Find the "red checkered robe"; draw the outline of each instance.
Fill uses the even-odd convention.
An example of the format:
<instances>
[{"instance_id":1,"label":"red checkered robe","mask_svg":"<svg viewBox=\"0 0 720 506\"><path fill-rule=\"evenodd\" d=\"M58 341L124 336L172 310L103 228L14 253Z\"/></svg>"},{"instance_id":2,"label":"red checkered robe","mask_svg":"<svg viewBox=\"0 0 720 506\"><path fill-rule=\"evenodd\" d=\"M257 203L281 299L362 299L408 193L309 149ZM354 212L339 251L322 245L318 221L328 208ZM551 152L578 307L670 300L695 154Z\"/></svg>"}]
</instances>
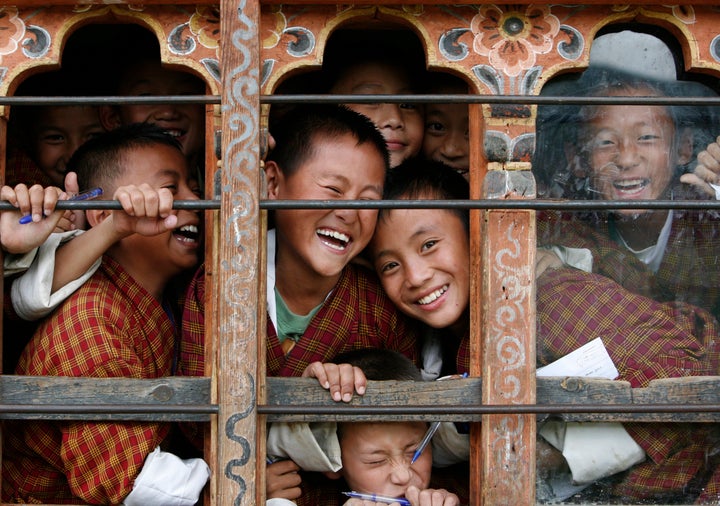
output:
<instances>
[{"instance_id":1,"label":"red checkered robe","mask_svg":"<svg viewBox=\"0 0 720 506\"><path fill-rule=\"evenodd\" d=\"M17 368L17 374L57 376L155 378L171 374L175 336L173 325L160 303L142 288L112 259L105 257L101 268L44 323L23 353ZM169 424L132 422L105 423L87 422L22 422L7 425L3 431L4 440L2 496L4 501L58 503L118 504L128 495L147 455L162 442L169 430Z\"/></svg>"},{"instance_id":2,"label":"red checkered robe","mask_svg":"<svg viewBox=\"0 0 720 506\"><path fill-rule=\"evenodd\" d=\"M337 354L354 349L375 347L392 349L416 360L416 336L415 329L390 301L382 290L374 274L363 268L351 264L345 268L333 292L326 300L323 306L313 318L303 336L286 357L281 347L271 319L267 317L267 376L299 376L310 363L316 361L329 361ZM202 375L201 359L204 340L204 267L200 267L192 281L185 301L182 319L183 334L180 373L184 375ZM187 371L182 363L191 363L199 367L196 371Z\"/></svg>"},{"instance_id":3,"label":"red checkered robe","mask_svg":"<svg viewBox=\"0 0 720 506\"><path fill-rule=\"evenodd\" d=\"M623 380L629 381L633 387L645 387L651 379L690 376L717 375L720 371L720 329L716 320L705 310L680 302L661 303L625 290L608 278L571 269L562 269L548 272L537 280L537 356L539 365L544 365L565 355L597 337L601 337ZM701 478L705 472L706 452L713 442L708 425L643 423L625 423L626 429L647 454L648 459L627 471L613 491L618 497L635 499L681 496L692 481ZM717 492L717 482L707 482L708 493Z\"/></svg>"},{"instance_id":4,"label":"red checkered robe","mask_svg":"<svg viewBox=\"0 0 720 506\"><path fill-rule=\"evenodd\" d=\"M351 264L344 269L334 290L311 321L302 337L286 356L283 351L271 320L267 318L267 375L272 376L299 376L310 363L316 361L327 362L332 360L337 354L360 348L387 348L400 352L415 361L417 343L415 331L398 311L382 290L376 276L367 269Z\"/></svg>"},{"instance_id":5,"label":"red checkered robe","mask_svg":"<svg viewBox=\"0 0 720 506\"><path fill-rule=\"evenodd\" d=\"M29 187L35 184L39 184L43 186L57 186L53 182L23 150L15 149L8 152L8 157L5 175L5 184L13 187L21 183L25 184Z\"/></svg>"},{"instance_id":6,"label":"red checkered robe","mask_svg":"<svg viewBox=\"0 0 720 506\"><path fill-rule=\"evenodd\" d=\"M611 238L607 221L589 225L581 221L571 213L558 213L546 212L537 214L538 245L559 245L590 249L593 256L593 271L613 279L631 291L661 301L682 301L708 310L720 320L720 216L714 211L689 211L675 210L666 251L657 273L654 273L631 252Z\"/></svg>"}]
</instances>

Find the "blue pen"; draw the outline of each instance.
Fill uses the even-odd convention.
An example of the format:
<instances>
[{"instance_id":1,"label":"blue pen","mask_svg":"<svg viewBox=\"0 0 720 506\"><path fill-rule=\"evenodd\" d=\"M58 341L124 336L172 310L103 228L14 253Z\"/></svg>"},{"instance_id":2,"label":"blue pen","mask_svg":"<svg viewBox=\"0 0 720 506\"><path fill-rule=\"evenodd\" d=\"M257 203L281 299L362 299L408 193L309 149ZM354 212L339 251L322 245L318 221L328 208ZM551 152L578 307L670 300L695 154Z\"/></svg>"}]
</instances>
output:
<instances>
[{"instance_id":1,"label":"blue pen","mask_svg":"<svg viewBox=\"0 0 720 506\"><path fill-rule=\"evenodd\" d=\"M396 503L400 504L402 506L411 506L411 503L407 499L401 498L395 498L373 494L369 494L352 491L348 492L342 492L342 494L351 498L357 498L363 500L371 501L389 504Z\"/></svg>"},{"instance_id":2,"label":"blue pen","mask_svg":"<svg viewBox=\"0 0 720 506\"><path fill-rule=\"evenodd\" d=\"M74 201L80 201L89 200L101 196L103 193L103 189L98 187L78 194L67 200ZM32 222L32 214L21 216L19 223L21 224L27 224Z\"/></svg>"},{"instance_id":3,"label":"blue pen","mask_svg":"<svg viewBox=\"0 0 720 506\"><path fill-rule=\"evenodd\" d=\"M440 427L441 422L436 421L431 424L423 438L419 444L411 460L411 465L415 463L429 443L434 435ZM468 373L463 373L461 376L453 375L437 379L441 381L448 379L465 378L468 378Z\"/></svg>"}]
</instances>

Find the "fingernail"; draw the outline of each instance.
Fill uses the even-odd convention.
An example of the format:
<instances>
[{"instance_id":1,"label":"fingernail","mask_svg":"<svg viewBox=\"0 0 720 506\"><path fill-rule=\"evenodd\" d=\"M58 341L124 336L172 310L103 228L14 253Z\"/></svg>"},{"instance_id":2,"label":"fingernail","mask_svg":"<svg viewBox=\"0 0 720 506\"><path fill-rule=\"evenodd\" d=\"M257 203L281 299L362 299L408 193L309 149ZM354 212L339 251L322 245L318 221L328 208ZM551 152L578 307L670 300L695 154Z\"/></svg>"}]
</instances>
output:
<instances>
[{"instance_id":1,"label":"fingernail","mask_svg":"<svg viewBox=\"0 0 720 506\"><path fill-rule=\"evenodd\" d=\"M366 389L364 389L366 388L362 386L358 388L357 391L360 395L364 394Z\"/></svg>"},{"instance_id":2,"label":"fingernail","mask_svg":"<svg viewBox=\"0 0 720 506\"><path fill-rule=\"evenodd\" d=\"M343 400L344 402L348 402L350 401L352 397L351 394L347 393L343 395Z\"/></svg>"}]
</instances>

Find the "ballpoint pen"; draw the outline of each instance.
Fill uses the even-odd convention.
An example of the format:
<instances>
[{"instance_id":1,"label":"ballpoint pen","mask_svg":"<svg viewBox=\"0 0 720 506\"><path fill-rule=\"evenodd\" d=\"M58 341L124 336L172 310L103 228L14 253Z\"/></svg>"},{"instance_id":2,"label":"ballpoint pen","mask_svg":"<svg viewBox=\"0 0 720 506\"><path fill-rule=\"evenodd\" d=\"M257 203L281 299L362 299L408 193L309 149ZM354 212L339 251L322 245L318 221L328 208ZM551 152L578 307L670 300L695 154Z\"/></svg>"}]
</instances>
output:
<instances>
[{"instance_id":1,"label":"ballpoint pen","mask_svg":"<svg viewBox=\"0 0 720 506\"><path fill-rule=\"evenodd\" d=\"M423 438L417 448L411 460L411 465L418 460L424 450L430 442L432 438L439 428L441 423L440 421L436 421L431 424ZM464 373L461 375L453 375L440 378L436 381L443 381L448 379L467 378L469 373Z\"/></svg>"},{"instance_id":2,"label":"ballpoint pen","mask_svg":"<svg viewBox=\"0 0 720 506\"><path fill-rule=\"evenodd\" d=\"M345 495L351 498L355 498L364 500L377 502L389 504L396 503L400 504L402 506L411 506L411 503L407 499L401 498L396 498L390 497L374 494L369 494L352 491L348 492L341 492Z\"/></svg>"},{"instance_id":3,"label":"ballpoint pen","mask_svg":"<svg viewBox=\"0 0 720 506\"><path fill-rule=\"evenodd\" d=\"M80 201L89 200L101 196L103 192L102 188L97 187L77 194L67 200L74 201ZM32 214L28 214L21 217L19 221L20 224L27 224L32 222Z\"/></svg>"},{"instance_id":4,"label":"ballpoint pen","mask_svg":"<svg viewBox=\"0 0 720 506\"><path fill-rule=\"evenodd\" d=\"M437 431L440 426L441 421L436 421L431 424L417 448L411 460L411 464L415 463L429 443L434 435Z\"/></svg>"}]
</instances>

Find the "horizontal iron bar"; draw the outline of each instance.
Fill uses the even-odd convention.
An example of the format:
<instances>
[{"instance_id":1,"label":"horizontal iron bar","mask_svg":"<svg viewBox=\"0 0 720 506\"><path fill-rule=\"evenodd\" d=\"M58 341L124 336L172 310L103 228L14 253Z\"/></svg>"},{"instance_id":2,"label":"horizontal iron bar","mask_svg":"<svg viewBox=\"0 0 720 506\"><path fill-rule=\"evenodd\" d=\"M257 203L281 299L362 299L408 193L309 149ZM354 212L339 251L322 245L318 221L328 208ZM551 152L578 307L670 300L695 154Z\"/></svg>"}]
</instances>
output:
<instances>
[{"instance_id":1,"label":"horizontal iron bar","mask_svg":"<svg viewBox=\"0 0 720 506\"><path fill-rule=\"evenodd\" d=\"M195 405L169 405L165 404L121 405L69 405L47 404L0 404L0 414L7 413L30 414L149 414L157 413L180 414L219 414L219 406L215 404Z\"/></svg>"},{"instance_id":2,"label":"horizontal iron bar","mask_svg":"<svg viewBox=\"0 0 720 506\"><path fill-rule=\"evenodd\" d=\"M608 413L703 413L720 412L720 404L612 404L587 404L579 405L575 404L531 405L519 405L444 406L405 406L333 405L329 406L307 405L281 406L277 405L257 405L258 414L280 414L303 415L323 414L332 415L345 415L358 414L373 415L392 414L421 415L444 414L448 415L503 414L517 414Z\"/></svg>"},{"instance_id":3,"label":"horizontal iron bar","mask_svg":"<svg viewBox=\"0 0 720 506\"><path fill-rule=\"evenodd\" d=\"M432 94L372 94L366 95L291 94L287 95L262 95L258 98L262 104L324 103L335 104L341 103L457 103L501 105L505 104L536 105L639 105L720 106L720 97L630 97L614 96L610 97L505 95ZM42 96L0 96L0 105L32 106L37 105L67 105L164 104L221 104L220 95L187 95L181 96L171 95L159 96L60 96L56 97Z\"/></svg>"},{"instance_id":4,"label":"horizontal iron bar","mask_svg":"<svg viewBox=\"0 0 720 506\"><path fill-rule=\"evenodd\" d=\"M616 201L606 200L559 200L525 199L431 200L402 200L395 200L260 200L259 208L269 210L316 209L488 209L517 209L585 211L590 210L635 209L674 209L701 210L720 209L720 201L710 200L685 200L681 201L659 200ZM91 201L58 201L57 209L70 210L103 209L120 210L122 205L116 200L95 200ZM220 210L221 200L178 200L173 203L173 209L198 210ZM17 210L8 201L0 201L0 211Z\"/></svg>"}]
</instances>

